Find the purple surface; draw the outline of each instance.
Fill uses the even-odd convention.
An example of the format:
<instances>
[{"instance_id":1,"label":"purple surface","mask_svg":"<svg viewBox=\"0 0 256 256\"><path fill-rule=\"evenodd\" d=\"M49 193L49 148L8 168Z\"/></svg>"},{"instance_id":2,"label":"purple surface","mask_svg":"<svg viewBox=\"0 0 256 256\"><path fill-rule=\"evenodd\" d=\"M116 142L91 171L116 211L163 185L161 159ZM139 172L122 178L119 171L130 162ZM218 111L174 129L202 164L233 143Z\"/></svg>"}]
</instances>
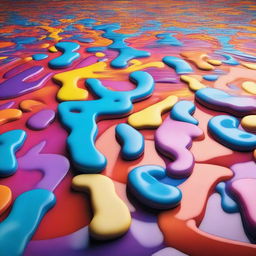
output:
<instances>
[{"instance_id":1,"label":"purple surface","mask_svg":"<svg viewBox=\"0 0 256 256\"><path fill-rule=\"evenodd\" d=\"M39 130L45 129L53 121L55 117L55 111L47 109L45 109L36 113L28 119L27 124L28 127L32 129Z\"/></svg>"}]
</instances>

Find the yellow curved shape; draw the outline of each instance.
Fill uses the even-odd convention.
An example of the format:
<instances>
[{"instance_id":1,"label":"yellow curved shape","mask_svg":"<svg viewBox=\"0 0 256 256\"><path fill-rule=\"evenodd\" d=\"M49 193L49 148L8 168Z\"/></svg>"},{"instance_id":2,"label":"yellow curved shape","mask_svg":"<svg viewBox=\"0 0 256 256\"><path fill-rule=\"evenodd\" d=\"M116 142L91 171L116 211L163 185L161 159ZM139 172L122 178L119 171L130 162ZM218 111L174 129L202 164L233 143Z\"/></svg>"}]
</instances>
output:
<instances>
[{"instance_id":1,"label":"yellow curved shape","mask_svg":"<svg viewBox=\"0 0 256 256\"><path fill-rule=\"evenodd\" d=\"M222 64L222 61L213 59L207 59L207 62L215 66L218 66Z\"/></svg>"},{"instance_id":2,"label":"yellow curved shape","mask_svg":"<svg viewBox=\"0 0 256 256\"><path fill-rule=\"evenodd\" d=\"M53 76L54 80L61 83L62 85L57 94L57 98L61 101L78 100L83 100L87 99L88 95L88 91L86 89L78 88L77 83L80 79L93 78L106 77L106 75L104 75L96 73L97 72L103 72L106 66L106 63L102 61L85 67L72 70L61 73L59 73Z\"/></svg>"},{"instance_id":3,"label":"yellow curved shape","mask_svg":"<svg viewBox=\"0 0 256 256\"><path fill-rule=\"evenodd\" d=\"M196 91L202 88L205 88L206 86L200 82L200 81L195 78L191 76L185 75L181 75L180 79L188 84L189 88L194 91Z\"/></svg>"},{"instance_id":4,"label":"yellow curved shape","mask_svg":"<svg viewBox=\"0 0 256 256\"><path fill-rule=\"evenodd\" d=\"M48 51L53 53L58 52L58 51L55 46L52 46L48 48Z\"/></svg>"},{"instance_id":5,"label":"yellow curved shape","mask_svg":"<svg viewBox=\"0 0 256 256\"><path fill-rule=\"evenodd\" d=\"M243 117L241 121L241 124L244 129L250 131L256 131L256 115L250 115Z\"/></svg>"},{"instance_id":6,"label":"yellow curved shape","mask_svg":"<svg viewBox=\"0 0 256 256\"><path fill-rule=\"evenodd\" d=\"M155 128L159 127L162 123L162 119L161 114L170 110L173 106L178 100L178 97L174 95L170 95L172 96L169 96L163 100L140 111L130 115L128 118L128 123L135 128L139 129L148 128Z\"/></svg>"},{"instance_id":7,"label":"yellow curved shape","mask_svg":"<svg viewBox=\"0 0 256 256\"><path fill-rule=\"evenodd\" d=\"M49 43L45 43L41 45L41 48L47 48L51 45Z\"/></svg>"},{"instance_id":8,"label":"yellow curved shape","mask_svg":"<svg viewBox=\"0 0 256 256\"><path fill-rule=\"evenodd\" d=\"M106 176L99 174L83 174L77 176L73 178L72 183L73 188L79 191L89 191L91 198L92 207L93 207L94 216L89 226L89 230L91 235L95 238L101 240L106 240L115 238L121 236L127 232L131 224L131 216L128 208L122 200L116 195L114 184L112 180Z\"/></svg>"},{"instance_id":9,"label":"yellow curved shape","mask_svg":"<svg viewBox=\"0 0 256 256\"><path fill-rule=\"evenodd\" d=\"M134 60L129 62L133 64L134 65L129 66L128 68L123 71L127 73L128 73L140 70L147 68L153 67L160 68L164 68L164 66L165 66L163 62L155 61L157 62L151 62L143 64L138 60L134 59Z\"/></svg>"},{"instance_id":10,"label":"yellow curved shape","mask_svg":"<svg viewBox=\"0 0 256 256\"><path fill-rule=\"evenodd\" d=\"M104 57L105 55L105 53L101 52L96 52L95 55L97 57Z\"/></svg>"},{"instance_id":11,"label":"yellow curved shape","mask_svg":"<svg viewBox=\"0 0 256 256\"><path fill-rule=\"evenodd\" d=\"M256 64L254 63L249 63L241 62L241 66L242 64L243 66L249 68L247 69L251 69L256 70Z\"/></svg>"},{"instance_id":12,"label":"yellow curved shape","mask_svg":"<svg viewBox=\"0 0 256 256\"><path fill-rule=\"evenodd\" d=\"M251 94L256 95L256 83L251 81L247 81L242 83L242 88L247 92Z\"/></svg>"}]
</instances>

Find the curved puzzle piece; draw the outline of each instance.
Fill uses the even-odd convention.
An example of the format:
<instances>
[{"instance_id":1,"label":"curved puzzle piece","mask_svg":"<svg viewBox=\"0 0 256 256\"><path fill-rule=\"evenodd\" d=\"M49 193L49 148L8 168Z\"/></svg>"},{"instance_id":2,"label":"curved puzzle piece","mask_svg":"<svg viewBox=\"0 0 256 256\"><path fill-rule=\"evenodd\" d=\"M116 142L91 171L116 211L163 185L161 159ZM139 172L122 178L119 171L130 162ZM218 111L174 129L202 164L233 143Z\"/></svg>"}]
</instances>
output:
<instances>
[{"instance_id":1,"label":"curved puzzle piece","mask_svg":"<svg viewBox=\"0 0 256 256\"><path fill-rule=\"evenodd\" d=\"M47 141L43 141L38 144L30 149L26 154L18 158L18 163L20 168L31 171L38 170L44 173L42 180L36 185L36 188L46 189L52 191L54 190L63 179L69 170L70 165L68 159L62 155L56 154L42 154L40 153L45 146Z\"/></svg>"},{"instance_id":2,"label":"curved puzzle piece","mask_svg":"<svg viewBox=\"0 0 256 256\"><path fill-rule=\"evenodd\" d=\"M238 206L236 202L230 197L226 191L226 186L225 182L220 182L216 187L216 192L218 192L220 194L221 198L221 205L223 210L228 213L232 213L239 212Z\"/></svg>"},{"instance_id":3,"label":"curved puzzle piece","mask_svg":"<svg viewBox=\"0 0 256 256\"><path fill-rule=\"evenodd\" d=\"M185 75L181 75L180 79L185 82L188 83L189 88L193 91L197 91L198 90L206 87L205 85L200 82L200 81L195 78L191 76Z\"/></svg>"},{"instance_id":4,"label":"curved puzzle piece","mask_svg":"<svg viewBox=\"0 0 256 256\"><path fill-rule=\"evenodd\" d=\"M177 74L182 74L193 73L193 69L192 68L189 64L189 63L180 58L172 56L167 56L162 59L162 60L164 63L173 68L174 68Z\"/></svg>"},{"instance_id":5,"label":"curved puzzle piece","mask_svg":"<svg viewBox=\"0 0 256 256\"><path fill-rule=\"evenodd\" d=\"M88 101L70 101L59 104L58 108L62 124L70 131L70 135L68 136L67 143L74 166L81 172L90 173L96 173L102 171L105 167L107 162L105 157L95 148L95 141L97 134L97 126L96 121L107 116L118 117L125 115L132 111L133 107L132 102L141 100L151 95L154 88L154 82L152 77L148 73L141 71L137 71L130 74L130 78L133 82L137 83L137 87L133 90L129 91L111 91L104 87L98 79L88 79L87 83L93 92L100 97L100 99Z\"/></svg>"},{"instance_id":6,"label":"curved puzzle piece","mask_svg":"<svg viewBox=\"0 0 256 256\"><path fill-rule=\"evenodd\" d=\"M2 185L0 185L0 215L10 206L12 198L12 193L9 187Z\"/></svg>"},{"instance_id":7,"label":"curved puzzle piece","mask_svg":"<svg viewBox=\"0 0 256 256\"><path fill-rule=\"evenodd\" d=\"M144 136L138 131L129 125L124 123L120 124L118 124L115 129L116 133L116 136L121 145L122 145L121 152L122 157L126 160L134 160L138 158L143 154L144 150Z\"/></svg>"},{"instance_id":8,"label":"curved puzzle piece","mask_svg":"<svg viewBox=\"0 0 256 256\"><path fill-rule=\"evenodd\" d=\"M161 114L170 110L173 106L178 100L178 96L172 95L165 98L165 99L135 113L131 114L128 118L128 122L129 124L137 129L154 128L160 127L159 126L163 123L162 119Z\"/></svg>"},{"instance_id":9,"label":"curved puzzle piece","mask_svg":"<svg viewBox=\"0 0 256 256\"><path fill-rule=\"evenodd\" d=\"M62 101L77 100L83 100L87 99L88 95L88 91L85 89L80 88L77 86L77 82L81 79L90 78L94 78L103 77L105 76L97 73L104 71L105 67L106 67L106 63L102 61L103 62L98 62L94 64L80 68L71 70L65 72L59 73L53 76L53 79L58 82L62 84L62 85L57 94L57 98Z\"/></svg>"},{"instance_id":10,"label":"curved puzzle piece","mask_svg":"<svg viewBox=\"0 0 256 256\"><path fill-rule=\"evenodd\" d=\"M49 61L49 65L51 68L58 69L69 67L71 64L72 66L73 61L80 57L80 55L78 52L74 52L80 48L80 46L78 43L74 42L60 42L56 44L55 47L57 49L63 53L62 55Z\"/></svg>"},{"instance_id":11,"label":"curved puzzle piece","mask_svg":"<svg viewBox=\"0 0 256 256\"><path fill-rule=\"evenodd\" d=\"M38 89L42 87L50 77L51 73L47 74L41 78L35 81L31 82L26 82L26 80L32 77L37 75L44 70L44 67L40 66L34 66L6 80L0 84L0 99L4 99L13 98L20 96Z\"/></svg>"},{"instance_id":12,"label":"curved puzzle piece","mask_svg":"<svg viewBox=\"0 0 256 256\"><path fill-rule=\"evenodd\" d=\"M35 232L41 220L48 211L50 209L54 206L56 201L55 196L52 192L42 189L34 189L26 192L17 197L15 201L11 211L7 218L0 223L0 255L7 255L18 256L22 255L25 248Z\"/></svg>"},{"instance_id":13,"label":"curved puzzle piece","mask_svg":"<svg viewBox=\"0 0 256 256\"><path fill-rule=\"evenodd\" d=\"M160 181L158 181L166 177L166 172L164 168L160 166L154 165L145 165L134 168L129 174L128 177L128 186L133 195L142 203L153 208L160 209L167 209L176 207L181 201L182 195L180 190L174 186L165 184Z\"/></svg>"},{"instance_id":14,"label":"curved puzzle piece","mask_svg":"<svg viewBox=\"0 0 256 256\"><path fill-rule=\"evenodd\" d=\"M240 179L233 182L232 182L230 187L231 191L237 199L239 203L241 206L241 211L246 229L249 235L250 239L254 242L256 241L256 196L255 198L256 190L256 179Z\"/></svg>"},{"instance_id":15,"label":"curved puzzle piece","mask_svg":"<svg viewBox=\"0 0 256 256\"><path fill-rule=\"evenodd\" d=\"M101 240L106 240L116 238L121 236L127 232L131 224L131 218L129 210L125 204L117 195L115 191L114 185L111 179L105 176L98 174L82 174L74 177L72 181L72 185L76 190L83 191L89 191L91 195L92 206L94 210L94 216L92 220L89 225L90 234L95 238Z\"/></svg>"},{"instance_id":16,"label":"curved puzzle piece","mask_svg":"<svg viewBox=\"0 0 256 256\"><path fill-rule=\"evenodd\" d=\"M179 121L190 123L196 125L200 124L199 123L192 115L195 111L195 105L193 102L184 100L176 103L173 107L170 114L172 119Z\"/></svg>"},{"instance_id":17,"label":"curved puzzle piece","mask_svg":"<svg viewBox=\"0 0 256 256\"><path fill-rule=\"evenodd\" d=\"M239 120L236 118L232 116L224 115L220 115L211 118L208 123L208 129L212 136L221 144L226 146L227 147L237 151L251 151L256 148L256 135L249 133L238 128L239 124Z\"/></svg>"},{"instance_id":18,"label":"curved puzzle piece","mask_svg":"<svg viewBox=\"0 0 256 256\"><path fill-rule=\"evenodd\" d=\"M55 111L50 109L44 109L40 111L31 116L27 121L27 126L32 129L37 130L41 130L46 128L54 121L55 115Z\"/></svg>"},{"instance_id":19,"label":"curved puzzle piece","mask_svg":"<svg viewBox=\"0 0 256 256\"><path fill-rule=\"evenodd\" d=\"M15 154L22 146L24 144L26 137L26 132L23 130L11 130L9 131L4 133L0 135L0 153L1 157L0 166L0 177L4 177L9 176L15 173L17 169L17 162Z\"/></svg>"},{"instance_id":20,"label":"curved puzzle piece","mask_svg":"<svg viewBox=\"0 0 256 256\"><path fill-rule=\"evenodd\" d=\"M22 112L20 110L16 109L2 109L4 110L0 110L0 125L2 125L6 123L20 119L22 116Z\"/></svg>"},{"instance_id":21,"label":"curved puzzle piece","mask_svg":"<svg viewBox=\"0 0 256 256\"><path fill-rule=\"evenodd\" d=\"M168 164L166 169L169 175L174 177L181 178L188 177L191 173L193 169L194 165L194 159L193 155L189 150L192 144L192 139L204 136L203 135L203 131L197 126L189 123L176 121L171 119L167 117L161 126L156 130L155 137L155 141L157 149L164 155L169 157L174 158L174 161Z\"/></svg>"},{"instance_id":22,"label":"curved puzzle piece","mask_svg":"<svg viewBox=\"0 0 256 256\"><path fill-rule=\"evenodd\" d=\"M255 256L256 245L227 239L209 234L203 231L198 228L204 216L207 201L217 183L232 178L232 172L227 168L219 166L206 164L196 164L193 172L189 179L179 186L182 193L182 198L180 206L174 209L166 211L160 213L158 221L160 228L164 235L165 241L168 245L182 251L188 255L205 256L206 251L208 256L222 255L224 251L226 256L242 255Z\"/></svg>"},{"instance_id":23,"label":"curved puzzle piece","mask_svg":"<svg viewBox=\"0 0 256 256\"><path fill-rule=\"evenodd\" d=\"M237 116L242 116L250 114L255 114L256 112L256 99L251 97L234 96L227 93L221 90L213 88L202 88L195 93L195 97L198 102L208 108L212 109L216 111L226 112Z\"/></svg>"}]
</instances>

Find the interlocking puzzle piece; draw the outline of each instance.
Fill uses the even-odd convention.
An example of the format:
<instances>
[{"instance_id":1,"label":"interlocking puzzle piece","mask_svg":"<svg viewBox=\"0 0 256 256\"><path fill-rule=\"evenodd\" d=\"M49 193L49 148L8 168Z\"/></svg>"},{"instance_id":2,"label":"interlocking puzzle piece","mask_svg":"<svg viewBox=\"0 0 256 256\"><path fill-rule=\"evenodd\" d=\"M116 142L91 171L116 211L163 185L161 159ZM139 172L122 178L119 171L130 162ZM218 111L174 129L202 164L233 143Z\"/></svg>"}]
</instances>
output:
<instances>
[{"instance_id":1,"label":"interlocking puzzle piece","mask_svg":"<svg viewBox=\"0 0 256 256\"><path fill-rule=\"evenodd\" d=\"M6 123L20 119L22 116L22 112L20 110L16 109L2 109L4 110L0 110L0 125L2 125Z\"/></svg>"},{"instance_id":2,"label":"interlocking puzzle piece","mask_svg":"<svg viewBox=\"0 0 256 256\"><path fill-rule=\"evenodd\" d=\"M164 63L173 68L174 68L177 74L182 74L193 73L193 70L189 63L182 59L174 56L167 56L162 59Z\"/></svg>"},{"instance_id":3,"label":"interlocking puzzle piece","mask_svg":"<svg viewBox=\"0 0 256 256\"><path fill-rule=\"evenodd\" d=\"M188 177L191 173L193 169L194 163L194 159L193 155L189 150L192 144L192 138L199 138L203 136L203 131L197 126L190 123L182 122L173 120L167 117L161 126L156 130L155 137L155 141L157 149L164 155L174 159L174 161L167 164L167 169L168 175L175 177L180 178Z\"/></svg>"},{"instance_id":4,"label":"interlocking puzzle piece","mask_svg":"<svg viewBox=\"0 0 256 256\"><path fill-rule=\"evenodd\" d=\"M216 184L232 177L232 173L228 168L205 164L195 164L193 172L189 179L179 186L182 193L182 199L179 207L160 213L158 222L163 233L166 242L168 246L174 247L190 255L204 256L206 251L208 256L222 255L224 251L226 255L230 256L237 255L255 255L256 245L231 240L209 234L198 229L199 226L203 218L207 201L212 191ZM175 232L175 236L171 234Z\"/></svg>"},{"instance_id":5,"label":"interlocking puzzle piece","mask_svg":"<svg viewBox=\"0 0 256 256\"><path fill-rule=\"evenodd\" d=\"M255 195L256 191L256 179L240 179L232 182L230 186L231 191L237 199L241 207L241 211L246 229L251 240L254 242L256 241L256 199Z\"/></svg>"},{"instance_id":6,"label":"interlocking puzzle piece","mask_svg":"<svg viewBox=\"0 0 256 256\"><path fill-rule=\"evenodd\" d=\"M232 149L232 150L241 151L251 151L256 148L256 135L249 133L238 128L239 124L239 120L233 116L223 115L212 117L208 123L208 127L209 131L214 138L220 143Z\"/></svg>"},{"instance_id":7,"label":"interlocking puzzle piece","mask_svg":"<svg viewBox=\"0 0 256 256\"><path fill-rule=\"evenodd\" d=\"M216 111L226 112L237 116L242 116L256 113L256 99L249 97L238 96L234 96L223 91L218 89L212 88L202 88L195 93L195 97L198 102L208 108L212 109Z\"/></svg>"},{"instance_id":8,"label":"interlocking puzzle piece","mask_svg":"<svg viewBox=\"0 0 256 256\"><path fill-rule=\"evenodd\" d=\"M115 131L116 129L116 136L121 145L122 145L121 152L123 159L128 160L134 160L138 158L143 154L144 150L144 138L142 134L131 126L127 124L123 123L117 125Z\"/></svg>"},{"instance_id":9,"label":"interlocking puzzle piece","mask_svg":"<svg viewBox=\"0 0 256 256\"><path fill-rule=\"evenodd\" d=\"M128 186L133 195L142 203L153 208L160 209L167 209L176 207L181 201L182 195L179 189L174 186L168 185L161 182L160 180L166 176L166 172L164 168L160 166L154 165L146 165L137 167L130 172L128 176Z\"/></svg>"},{"instance_id":10,"label":"interlocking puzzle piece","mask_svg":"<svg viewBox=\"0 0 256 256\"><path fill-rule=\"evenodd\" d=\"M48 80L52 74L50 73L35 81L30 82L26 82L26 80L40 73L44 70L44 67L40 66L34 66L22 72L21 72L14 76L6 80L0 84L0 99L4 99L13 98L23 95L38 89L45 85L45 84Z\"/></svg>"},{"instance_id":11,"label":"interlocking puzzle piece","mask_svg":"<svg viewBox=\"0 0 256 256\"><path fill-rule=\"evenodd\" d=\"M194 77L186 75L181 75L180 79L185 82L188 83L189 88L193 91L197 91L198 90L207 87L199 81L199 80Z\"/></svg>"},{"instance_id":12,"label":"interlocking puzzle piece","mask_svg":"<svg viewBox=\"0 0 256 256\"><path fill-rule=\"evenodd\" d=\"M24 143L26 139L26 132L23 130L11 130L9 131L4 133L0 135L0 153L1 157L0 166L0 177L4 177L9 176L15 173L17 169L18 166L15 154L22 146Z\"/></svg>"},{"instance_id":13,"label":"interlocking puzzle piece","mask_svg":"<svg viewBox=\"0 0 256 256\"><path fill-rule=\"evenodd\" d=\"M6 208L7 210L9 206L10 206L12 198L12 192L10 188L6 186L2 185L0 185L0 215L4 212L5 212Z\"/></svg>"},{"instance_id":14,"label":"interlocking puzzle piece","mask_svg":"<svg viewBox=\"0 0 256 256\"><path fill-rule=\"evenodd\" d=\"M104 71L106 64L105 62L98 62L87 66L76 69L71 70L56 74L53 77L54 80L62 84L62 85L57 94L57 98L62 101L79 100L83 100L87 99L88 95L88 91L85 89L80 88L77 86L77 82L81 79L89 78L93 78L104 77L104 75L98 73Z\"/></svg>"},{"instance_id":15,"label":"interlocking puzzle piece","mask_svg":"<svg viewBox=\"0 0 256 256\"><path fill-rule=\"evenodd\" d=\"M239 212L238 206L237 204L231 197L227 192L226 190L226 186L225 182L220 182L216 187L216 192L218 192L221 196L221 205L223 210L228 213L232 213Z\"/></svg>"},{"instance_id":16,"label":"interlocking puzzle piece","mask_svg":"<svg viewBox=\"0 0 256 256\"><path fill-rule=\"evenodd\" d=\"M135 113L131 114L128 118L128 122L129 124L137 129L154 128L160 127L159 126L163 123L162 119L161 114L170 110L178 100L178 97L174 95L171 95L166 98L165 99Z\"/></svg>"},{"instance_id":17,"label":"interlocking puzzle piece","mask_svg":"<svg viewBox=\"0 0 256 256\"><path fill-rule=\"evenodd\" d=\"M49 210L54 206L56 201L55 196L52 192L44 189L35 189L26 192L17 197L15 201L11 211L7 218L0 223L0 255L10 255L17 256L22 255L25 248L35 232L42 219Z\"/></svg>"},{"instance_id":18,"label":"interlocking puzzle piece","mask_svg":"<svg viewBox=\"0 0 256 256\"><path fill-rule=\"evenodd\" d=\"M80 57L80 55L78 52L74 52L80 48L80 46L78 43L74 42L60 42L55 45L55 48L62 52L63 54L49 61L49 65L51 68L58 69L69 67L71 64L72 66L73 61Z\"/></svg>"},{"instance_id":19,"label":"interlocking puzzle piece","mask_svg":"<svg viewBox=\"0 0 256 256\"><path fill-rule=\"evenodd\" d=\"M128 91L111 91L104 87L98 79L88 79L87 83L93 92L101 98L97 100L87 101L70 101L61 103L58 108L62 124L70 131L70 135L68 136L67 143L71 156L72 161L75 167L79 172L92 173L100 172L105 168L107 161L105 157L99 152L95 146L95 141L97 134L97 127L96 120L107 116L118 117L125 115L132 111L133 107L132 102L142 100L151 95L154 89L154 82L152 77L147 73L142 71L138 71L131 73L130 80L138 84L134 90Z\"/></svg>"},{"instance_id":20,"label":"interlocking puzzle piece","mask_svg":"<svg viewBox=\"0 0 256 256\"><path fill-rule=\"evenodd\" d=\"M198 125L199 122L192 116L194 113L196 108L194 103L190 101L183 100L176 103L173 107L170 113L171 118L177 121L187 122L196 125Z\"/></svg>"},{"instance_id":21,"label":"interlocking puzzle piece","mask_svg":"<svg viewBox=\"0 0 256 256\"><path fill-rule=\"evenodd\" d=\"M31 116L27 121L27 126L32 129L37 130L41 130L46 128L54 121L55 115L55 111L50 109L44 109L40 111Z\"/></svg>"},{"instance_id":22,"label":"interlocking puzzle piece","mask_svg":"<svg viewBox=\"0 0 256 256\"><path fill-rule=\"evenodd\" d=\"M129 210L122 200L117 196L114 187L112 180L105 176L98 174L83 174L74 177L72 183L73 188L80 191L90 191L91 195L91 199L94 211L94 216L92 220L89 225L89 230L91 235L95 238L101 240L107 240L119 237L127 232L131 224L131 218Z\"/></svg>"},{"instance_id":23,"label":"interlocking puzzle piece","mask_svg":"<svg viewBox=\"0 0 256 256\"><path fill-rule=\"evenodd\" d=\"M62 155L56 154L44 154L40 153L46 145L46 141L43 141L38 144L30 149L26 154L18 158L18 163L20 168L24 170L32 171L37 170L43 172L43 177L40 182L36 186L36 188L45 189L49 189L47 190L53 191L63 179L69 170L70 165L68 159Z\"/></svg>"}]
</instances>

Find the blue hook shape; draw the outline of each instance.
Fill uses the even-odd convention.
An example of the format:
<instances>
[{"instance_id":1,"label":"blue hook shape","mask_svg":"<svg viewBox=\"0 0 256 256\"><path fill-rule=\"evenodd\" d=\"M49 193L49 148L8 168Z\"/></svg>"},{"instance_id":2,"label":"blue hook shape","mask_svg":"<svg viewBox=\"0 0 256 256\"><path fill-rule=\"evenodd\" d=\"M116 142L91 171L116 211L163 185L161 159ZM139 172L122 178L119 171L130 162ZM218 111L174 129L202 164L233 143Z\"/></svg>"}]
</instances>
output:
<instances>
[{"instance_id":1,"label":"blue hook shape","mask_svg":"<svg viewBox=\"0 0 256 256\"><path fill-rule=\"evenodd\" d=\"M223 210L228 213L234 213L239 212L239 209L237 204L229 195L226 190L226 186L225 182L220 182L216 187L216 192L218 192L220 194L221 198L221 205Z\"/></svg>"},{"instance_id":2,"label":"blue hook shape","mask_svg":"<svg viewBox=\"0 0 256 256\"><path fill-rule=\"evenodd\" d=\"M43 189L35 189L26 192L17 197L15 201L11 211L8 217L0 223L0 255L20 256L23 255L24 250L31 239L42 219L47 212L55 205L56 201L55 195L51 192L47 190Z\"/></svg>"},{"instance_id":3,"label":"blue hook shape","mask_svg":"<svg viewBox=\"0 0 256 256\"><path fill-rule=\"evenodd\" d=\"M256 135L239 129L238 127L239 125L239 120L236 118L232 116L224 115L220 115L211 118L208 123L208 128L212 136L220 143L233 150L240 151L251 151L255 149L256 147Z\"/></svg>"},{"instance_id":4,"label":"blue hook shape","mask_svg":"<svg viewBox=\"0 0 256 256\"><path fill-rule=\"evenodd\" d=\"M128 91L112 91L103 86L98 79L88 79L86 82L91 91L100 98L96 100L86 101L76 101L62 102L58 107L61 123L71 132L67 139L67 143L73 164L80 172L87 173L99 173L105 168L107 161L105 157L95 148L95 140L98 132L97 123L96 123L99 119L103 119L110 116L119 118L118 117L123 116L131 112L133 108L133 102L142 100L148 97L153 93L154 87L154 81L151 75L143 71L136 71L130 74L130 80L138 85L134 90Z\"/></svg>"},{"instance_id":5,"label":"blue hook shape","mask_svg":"<svg viewBox=\"0 0 256 256\"><path fill-rule=\"evenodd\" d=\"M171 118L177 121L180 121L190 123L196 125L200 124L199 123L192 115L195 111L195 105L193 102L184 100L176 103L173 107L170 113Z\"/></svg>"},{"instance_id":6,"label":"blue hook shape","mask_svg":"<svg viewBox=\"0 0 256 256\"><path fill-rule=\"evenodd\" d=\"M160 166L156 165L145 165L134 168L129 174L128 177L128 185L130 190L135 197L142 203L152 208L161 209L167 209L176 207L180 203L182 196L182 192L176 187L171 185L163 184L160 180L166 177L166 172L164 168Z\"/></svg>"},{"instance_id":7,"label":"blue hook shape","mask_svg":"<svg viewBox=\"0 0 256 256\"><path fill-rule=\"evenodd\" d=\"M193 70L191 66L184 60L180 58L173 56L167 56L162 59L164 63L173 68L174 68L177 74L182 74L193 73Z\"/></svg>"},{"instance_id":8,"label":"blue hook shape","mask_svg":"<svg viewBox=\"0 0 256 256\"><path fill-rule=\"evenodd\" d=\"M128 124L122 123L116 126L115 130L117 139L120 143L122 145L121 152L122 157L126 160L134 160L138 158L143 154L144 150L144 136L138 131Z\"/></svg>"},{"instance_id":9,"label":"blue hook shape","mask_svg":"<svg viewBox=\"0 0 256 256\"><path fill-rule=\"evenodd\" d=\"M73 61L80 57L80 55L78 52L74 52L80 48L80 46L78 43L72 42L60 42L55 45L55 46L59 51L63 52L63 54L49 61L49 65L51 68L58 69L65 68L69 66L73 63Z\"/></svg>"},{"instance_id":10,"label":"blue hook shape","mask_svg":"<svg viewBox=\"0 0 256 256\"><path fill-rule=\"evenodd\" d=\"M0 154L1 158L0 165L0 177L6 177L12 175L16 172L18 166L17 161L15 154L22 146L24 143L26 139L26 132L23 130L11 130L9 131L4 133L0 135Z\"/></svg>"}]
</instances>

